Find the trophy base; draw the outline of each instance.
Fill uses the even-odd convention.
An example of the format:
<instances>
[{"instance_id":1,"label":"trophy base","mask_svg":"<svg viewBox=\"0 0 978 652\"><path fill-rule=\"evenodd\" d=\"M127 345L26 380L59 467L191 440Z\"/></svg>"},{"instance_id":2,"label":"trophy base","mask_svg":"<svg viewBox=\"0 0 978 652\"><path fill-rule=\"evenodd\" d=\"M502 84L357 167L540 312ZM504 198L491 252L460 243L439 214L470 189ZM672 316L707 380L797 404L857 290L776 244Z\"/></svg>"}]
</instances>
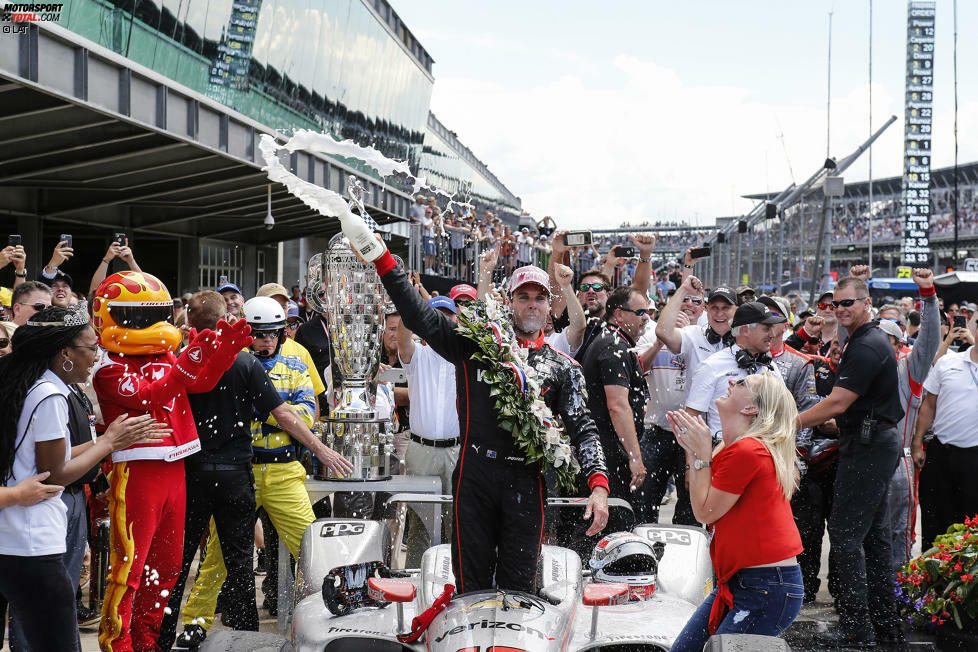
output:
<instances>
[{"instance_id":1,"label":"trophy base","mask_svg":"<svg viewBox=\"0 0 978 652\"><path fill-rule=\"evenodd\" d=\"M328 469L319 468L313 477L332 481L357 482L386 480L392 476L392 461L394 457L393 436L386 432L387 421L374 419L334 419L325 419L327 427L321 438L325 444L342 455L353 464L354 470L349 475L340 475Z\"/></svg>"}]
</instances>

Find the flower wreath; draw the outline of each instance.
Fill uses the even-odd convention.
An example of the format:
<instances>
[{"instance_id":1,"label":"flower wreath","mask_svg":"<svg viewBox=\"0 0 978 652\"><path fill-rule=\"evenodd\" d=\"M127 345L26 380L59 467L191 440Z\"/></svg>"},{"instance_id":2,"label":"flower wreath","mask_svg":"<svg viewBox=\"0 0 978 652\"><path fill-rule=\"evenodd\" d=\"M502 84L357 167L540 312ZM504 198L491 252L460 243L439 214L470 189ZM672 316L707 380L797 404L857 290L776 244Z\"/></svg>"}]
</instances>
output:
<instances>
[{"instance_id":1,"label":"flower wreath","mask_svg":"<svg viewBox=\"0 0 978 652\"><path fill-rule=\"evenodd\" d=\"M536 372L529 364L526 350L520 346L513 330L508 309L490 295L485 301L460 308L456 331L477 345L478 351L471 357L486 366L484 377L490 388L490 393L500 419L499 426L512 433L514 442L525 455L527 465L541 460L545 467L554 469L557 487L571 491L576 490L576 480L580 467L567 437L557 425L552 413L540 396L540 386Z\"/></svg>"}]
</instances>

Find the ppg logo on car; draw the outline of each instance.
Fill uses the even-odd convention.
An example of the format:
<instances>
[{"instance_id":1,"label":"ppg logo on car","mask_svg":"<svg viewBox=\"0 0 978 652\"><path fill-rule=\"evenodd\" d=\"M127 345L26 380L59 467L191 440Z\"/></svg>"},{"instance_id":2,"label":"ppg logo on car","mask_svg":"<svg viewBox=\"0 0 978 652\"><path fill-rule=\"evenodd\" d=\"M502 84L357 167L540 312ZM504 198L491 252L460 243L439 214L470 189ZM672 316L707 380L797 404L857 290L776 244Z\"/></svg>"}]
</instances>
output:
<instances>
[{"instance_id":1,"label":"ppg logo on car","mask_svg":"<svg viewBox=\"0 0 978 652\"><path fill-rule=\"evenodd\" d=\"M324 537L345 536L362 534L365 529L365 524L361 523L355 523L335 522L322 525L321 536Z\"/></svg>"},{"instance_id":2,"label":"ppg logo on car","mask_svg":"<svg viewBox=\"0 0 978 652\"><path fill-rule=\"evenodd\" d=\"M666 544L691 545L690 535L685 532L674 530L649 529L646 536L652 541Z\"/></svg>"}]
</instances>

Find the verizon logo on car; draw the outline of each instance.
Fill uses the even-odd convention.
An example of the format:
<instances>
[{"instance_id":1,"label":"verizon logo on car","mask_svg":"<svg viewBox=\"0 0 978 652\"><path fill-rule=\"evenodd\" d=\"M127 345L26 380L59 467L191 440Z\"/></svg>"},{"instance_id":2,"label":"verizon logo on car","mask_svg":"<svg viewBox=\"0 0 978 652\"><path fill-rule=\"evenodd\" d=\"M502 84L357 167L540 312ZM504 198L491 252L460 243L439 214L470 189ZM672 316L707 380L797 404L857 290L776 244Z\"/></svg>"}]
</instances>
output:
<instances>
[{"instance_id":1,"label":"verizon logo on car","mask_svg":"<svg viewBox=\"0 0 978 652\"><path fill-rule=\"evenodd\" d=\"M365 524L361 523L353 523L339 522L337 523L327 523L322 526L321 535L323 537L345 536L362 534L365 529Z\"/></svg>"}]
</instances>

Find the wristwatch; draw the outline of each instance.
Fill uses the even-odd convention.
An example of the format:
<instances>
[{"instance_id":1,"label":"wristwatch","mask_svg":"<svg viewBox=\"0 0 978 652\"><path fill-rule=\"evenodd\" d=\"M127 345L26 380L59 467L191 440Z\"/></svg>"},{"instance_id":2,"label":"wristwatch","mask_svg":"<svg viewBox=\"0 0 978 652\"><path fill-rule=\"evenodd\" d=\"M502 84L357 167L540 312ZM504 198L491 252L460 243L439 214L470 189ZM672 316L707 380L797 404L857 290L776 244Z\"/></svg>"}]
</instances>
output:
<instances>
[{"instance_id":1,"label":"wristwatch","mask_svg":"<svg viewBox=\"0 0 978 652\"><path fill-rule=\"evenodd\" d=\"M707 468L711 466L711 460L703 460L696 458L693 464L693 468L696 470L700 470L704 468Z\"/></svg>"}]
</instances>

